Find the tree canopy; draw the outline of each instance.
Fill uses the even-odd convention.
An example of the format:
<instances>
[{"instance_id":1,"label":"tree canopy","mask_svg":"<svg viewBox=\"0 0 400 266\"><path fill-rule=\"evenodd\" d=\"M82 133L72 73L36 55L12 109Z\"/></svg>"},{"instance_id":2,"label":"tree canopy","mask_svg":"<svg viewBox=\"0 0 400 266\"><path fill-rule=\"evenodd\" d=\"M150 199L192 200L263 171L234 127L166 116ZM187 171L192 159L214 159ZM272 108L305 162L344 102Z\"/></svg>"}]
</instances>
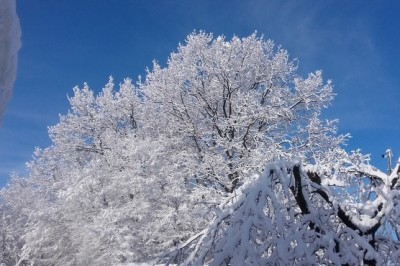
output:
<instances>
[{"instance_id":1,"label":"tree canopy","mask_svg":"<svg viewBox=\"0 0 400 266\"><path fill-rule=\"evenodd\" d=\"M297 74L297 61L290 59L287 51L255 34L245 38L234 37L230 40L202 32L194 32L170 56L164 67L155 62L145 78L133 83L131 79L125 79L116 90L112 77L97 96L85 83L83 88L75 87L69 100L71 108L68 114L60 116L60 122L48 129L52 145L44 149L37 149L29 166L29 174L23 177L13 176L8 186L0 192L1 233L0 240L0 263L11 265L106 265L134 262L149 262L200 265L330 264L343 265L392 263L400 260L399 227L399 165L386 174L369 165L369 157L358 151L346 152L344 146L349 136L337 134L337 120L321 120L321 111L329 106L334 96L331 80L324 83L321 70L302 77Z\"/></svg>"}]
</instances>

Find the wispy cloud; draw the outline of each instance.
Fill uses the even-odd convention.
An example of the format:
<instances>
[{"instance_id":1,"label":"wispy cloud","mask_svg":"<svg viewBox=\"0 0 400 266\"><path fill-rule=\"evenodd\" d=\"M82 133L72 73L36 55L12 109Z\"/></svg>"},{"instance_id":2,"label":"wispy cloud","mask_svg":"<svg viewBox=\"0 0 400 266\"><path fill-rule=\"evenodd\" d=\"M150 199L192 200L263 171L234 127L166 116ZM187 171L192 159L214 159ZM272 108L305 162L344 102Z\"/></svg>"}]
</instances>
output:
<instances>
[{"instance_id":1,"label":"wispy cloud","mask_svg":"<svg viewBox=\"0 0 400 266\"><path fill-rule=\"evenodd\" d=\"M16 13L16 4L15 0L4 0L0 2L0 123L1 123L3 115L6 109L6 105L10 97L11 97L13 85L16 78L17 60L18 52L21 46L20 35L21 37L21 31L18 17Z\"/></svg>"}]
</instances>

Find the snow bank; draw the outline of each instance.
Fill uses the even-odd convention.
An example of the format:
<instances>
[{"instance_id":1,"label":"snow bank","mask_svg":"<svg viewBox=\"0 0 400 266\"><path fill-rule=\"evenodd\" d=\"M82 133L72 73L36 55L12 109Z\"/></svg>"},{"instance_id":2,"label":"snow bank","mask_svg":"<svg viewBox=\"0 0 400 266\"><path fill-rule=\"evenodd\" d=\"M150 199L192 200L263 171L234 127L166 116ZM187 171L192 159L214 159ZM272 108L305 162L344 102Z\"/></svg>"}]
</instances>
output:
<instances>
[{"instance_id":1,"label":"snow bank","mask_svg":"<svg viewBox=\"0 0 400 266\"><path fill-rule=\"evenodd\" d=\"M16 13L16 0L0 0L0 123L5 112L7 102L11 96L14 82L16 78L17 60L18 52L21 46L21 39L20 41L21 33L19 19Z\"/></svg>"}]
</instances>

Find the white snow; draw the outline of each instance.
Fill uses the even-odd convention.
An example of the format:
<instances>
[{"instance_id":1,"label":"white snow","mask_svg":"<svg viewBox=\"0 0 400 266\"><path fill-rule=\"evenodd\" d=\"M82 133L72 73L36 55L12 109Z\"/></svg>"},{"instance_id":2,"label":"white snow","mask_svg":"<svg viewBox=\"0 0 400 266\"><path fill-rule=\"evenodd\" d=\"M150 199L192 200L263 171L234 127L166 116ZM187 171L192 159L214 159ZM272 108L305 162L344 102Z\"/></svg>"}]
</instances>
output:
<instances>
[{"instance_id":1,"label":"white snow","mask_svg":"<svg viewBox=\"0 0 400 266\"><path fill-rule=\"evenodd\" d=\"M4 112L5 114L6 105L12 93L12 89L16 78L17 60L18 52L21 46L21 39L20 41L21 33L19 19L16 13L16 0L0 0L0 123Z\"/></svg>"}]
</instances>

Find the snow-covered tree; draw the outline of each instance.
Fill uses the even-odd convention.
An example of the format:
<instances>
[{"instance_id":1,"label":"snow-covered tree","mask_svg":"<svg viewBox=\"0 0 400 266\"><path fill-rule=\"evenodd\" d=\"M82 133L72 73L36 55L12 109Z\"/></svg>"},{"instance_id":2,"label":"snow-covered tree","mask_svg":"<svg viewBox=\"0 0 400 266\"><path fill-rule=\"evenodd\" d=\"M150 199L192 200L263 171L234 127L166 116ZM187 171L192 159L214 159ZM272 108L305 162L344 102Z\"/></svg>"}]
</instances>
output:
<instances>
[{"instance_id":1,"label":"snow-covered tree","mask_svg":"<svg viewBox=\"0 0 400 266\"><path fill-rule=\"evenodd\" d=\"M266 161L297 157L309 162L331 161L333 157L325 158L335 152L346 136L335 136L335 121L323 123L318 118L322 109L328 106L333 97L331 82L323 83L320 70L310 74L305 80L296 74L296 63L290 61L287 51L275 46L272 41L265 41L254 34L242 39L235 37L228 42L223 36L214 39L212 34L201 33L189 35L185 45L180 45L176 53L171 54L166 67L162 68L155 63L152 71L148 72L146 79L140 86L151 115L156 116L147 123L148 131L161 132L174 142L178 150L186 150L182 155L188 177L192 177L190 181L230 193L234 191L254 170Z\"/></svg>"},{"instance_id":2,"label":"snow-covered tree","mask_svg":"<svg viewBox=\"0 0 400 266\"><path fill-rule=\"evenodd\" d=\"M43 198L38 196L41 194L36 191L35 184L31 179L20 178L14 175L13 174L7 187L0 190L0 255L0 263L4 263L6 265L17 265L21 257L21 252L25 242L24 237L28 229L29 219L31 214L36 211L46 207L46 203Z\"/></svg>"},{"instance_id":3,"label":"snow-covered tree","mask_svg":"<svg viewBox=\"0 0 400 266\"><path fill-rule=\"evenodd\" d=\"M336 135L336 121L320 121L320 114L334 97L331 82L323 82L321 70L302 78L296 72L297 61L290 61L287 51L254 34L245 38L234 37L230 40L201 32L191 34L170 57L164 68L155 62L143 81L139 79L136 85L126 78L116 90L112 77L97 96L86 83L82 88L75 87L70 98L71 110L65 115L61 115L59 124L48 128L52 146L36 151L27 177L13 179L9 186L1 191L2 256L3 262L24 265L111 265L121 263L154 261L193 264L286 264L360 264L389 263L398 260L398 220L397 191L398 165L388 176L369 166L368 157L357 151L349 153L342 150L348 135Z\"/></svg>"}]
</instances>

